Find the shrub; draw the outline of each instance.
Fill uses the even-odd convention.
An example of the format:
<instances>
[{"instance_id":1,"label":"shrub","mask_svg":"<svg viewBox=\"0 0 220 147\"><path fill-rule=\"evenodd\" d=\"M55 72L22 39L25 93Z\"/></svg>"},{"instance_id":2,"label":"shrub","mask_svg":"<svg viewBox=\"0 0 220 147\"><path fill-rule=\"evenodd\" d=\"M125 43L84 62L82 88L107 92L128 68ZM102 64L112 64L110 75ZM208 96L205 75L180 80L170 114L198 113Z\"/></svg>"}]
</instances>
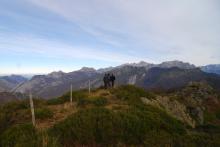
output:
<instances>
[{"instance_id":1,"label":"shrub","mask_svg":"<svg viewBox=\"0 0 220 147\"><path fill-rule=\"evenodd\" d=\"M138 145L143 144L149 132L153 132L164 131L171 136L180 135L185 133L185 129L183 124L173 118L169 117L166 113L152 107L146 108L141 108L133 107L129 109L124 111L114 112L110 110L100 107L95 108L82 110L73 115L62 122L58 123L52 128L49 131L52 136L58 137L59 141L63 144L67 146L73 144L78 144L87 145L92 144L105 145L110 144L115 145L119 143L127 144L132 145Z\"/></svg>"},{"instance_id":2,"label":"shrub","mask_svg":"<svg viewBox=\"0 0 220 147\"><path fill-rule=\"evenodd\" d=\"M31 146L36 147L40 146L40 139L35 129L32 125L28 124L23 124L21 125L17 125L10 128L5 131L1 136L1 146L4 147L12 147L16 146L21 147L27 147L31 145Z\"/></svg>"},{"instance_id":3,"label":"shrub","mask_svg":"<svg viewBox=\"0 0 220 147\"><path fill-rule=\"evenodd\" d=\"M100 108L96 108L94 109L88 109L77 112L76 114L72 116L60 123L55 125L52 129L49 130L49 133L52 135L58 136L61 143L67 146L79 143L82 144L92 144L96 142L98 144L108 144L112 143L112 139L113 139L117 130L114 130L114 114L110 111L106 109Z\"/></svg>"},{"instance_id":4,"label":"shrub","mask_svg":"<svg viewBox=\"0 0 220 147\"><path fill-rule=\"evenodd\" d=\"M217 110L216 114L216 118L220 120L220 109L218 110Z\"/></svg>"},{"instance_id":5,"label":"shrub","mask_svg":"<svg viewBox=\"0 0 220 147\"><path fill-rule=\"evenodd\" d=\"M133 104L133 105L142 103L140 99L140 97L145 97L149 99L154 99L155 97L155 95L149 92L146 92L144 89L136 87L132 85L124 85L126 86L121 86L115 89L112 89L111 92L112 94L116 95L117 98L122 100L127 101L130 103L128 104Z\"/></svg>"},{"instance_id":6,"label":"shrub","mask_svg":"<svg viewBox=\"0 0 220 147\"><path fill-rule=\"evenodd\" d=\"M99 98L95 98L93 101L93 104L96 106L105 106L107 103L107 99L102 97L97 97Z\"/></svg>"},{"instance_id":7,"label":"shrub","mask_svg":"<svg viewBox=\"0 0 220 147\"><path fill-rule=\"evenodd\" d=\"M216 121L216 115L213 113L209 113L211 112L204 111L204 120L205 124L207 124L213 122L215 119Z\"/></svg>"},{"instance_id":8,"label":"shrub","mask_svg":"<svg viewBox=\"0 0 220 147\"><path fill-rule=\"evenodd\" d=\"M0 140L0 146L3 147L40 147L44 146L51 147L59 147L61 146L58 142L56 138L52 137L49 136L47 132L39 132L30 124L19 124L21 125L16 125L11 127L8 129L1 135Z\"/></svg>"},{"instance_id":9,"label":"shrub","mask_svg":"<svg viewBox=\"0 0 220 147\"><path fill-rule=\"evenodd\" d=\"M11 113L5 113L1 111L0 112L0 136L1 134L1 133L5 131L8 127L11 127L9 126L13 123L9 120L11 120Z\"/></svg>"},{"instance_id":10,"label":"shrub","mask_svg":"<svg viewBox=\"0 0 220 147\"><path fill-rule=\"evenodd\" d=\"M42 141L41 140L42 145L40 146L47 147L62 147L60 143L59 143L57 138L49 136L47 132L48 131L42 131L44 132L40 132L39 135Z\"/></svg>"},{"instance_id":11,"label":"shrub","mask_svg":"<svg viewBox=\"0 0 220 147\"><path fill-rule=\"evenodd\" d=\"M77 101L77 106L80 107L85 107L87 105L92 104L98 107L103 106L105 106L107 103L107 99L102 97L97 97L89 98L85 98L81 97L83 98L78 98Z\"/></svg>"},{"instance_id":12,"label":"shrub","mask_svg":"<svg viewBox=\"0 0 220 147\"><path fill-rule=\"evenodd\" d=\"M175 146L180 146L187 147L191 146L196 147L200 146L205 147L215 147L220 146L220 142L219 138L220 136L218 135L213 136L208 134L202 133L203 132L199 133L194 133L182 136L177 138L174 143L175 143Z\"/></svg>"},{"instance_id":13,"label":"shrub","mask_svg":"<svg viewBox=\"0 0 220 147\"><path fill-rule=\"evenodd\" d=\"M88 98L80 97L82 98L78 98L77 101L77 106L80 107L85 107L86 105L91 103L91 102Z\"/></svg>"},{"instance_id":14,"label":"shrub","mask_svg":"<svg viewBox=\"0 0 220 147\"><path fill-rule=\"evenodd\" d=\"M43 119L52 118L53 117L53 113L50 109L46 108L38 108L40 109L35 109L35 113L36 119Z\"/></svg>"},{"instance_id":15,"label":"shrub","mask_svg":"<svg viewBox=\"0 0 220 147\"><path fill-rule=\"evenodd\" d=\"M58 97L60 98L55 98L47 100L47 104L50 105L57 105L62 104L68 101L69 99L68 100L65 98L64 98Z\"/></svg>"},{"instance_id":16,"label":"shrub","mask_svg":"<svg viewBox=\"0 0 220 147\"><path fill-rule=\"evenodd\" d=\"M14 111L22 109L28 109L30 107L28 99L20 101L14 101L7 103L6 104L2 106L2 111L6 112L9 111L7 112L11 111Z\"/></svg>"},{"instance_id":17,"label":"shrub","mask_svg":"<svg viewBox=\"0 0 220 147\"><path fill-rule=\"evenodd\" d=\"M9 127L13 125L19 123L23 123L28 121L26 120L30 120L30 116L31 116L29 108L30 108L29 103L29 102L26 98L26 100L10 102L6 104L1 107L0 108L0 134L6 130Z\"/></svg>"},{"instance_id":18,"label":"shrub","mask_svg":"<svg viewBox=\"0 0 220 147\"><path fill-rule=\"evenodd\" d=\"M47 100L47 104L50 105L56 105L65 103L70 101L70 92L67 93L62 96L58 98L55 98ZM81 98L87 98L88 96L87 91L85 90L81 90L77 91L73 91L72 94L73 101L77 101L76 102L80 101Z\"/></svg>"}]
</instances>

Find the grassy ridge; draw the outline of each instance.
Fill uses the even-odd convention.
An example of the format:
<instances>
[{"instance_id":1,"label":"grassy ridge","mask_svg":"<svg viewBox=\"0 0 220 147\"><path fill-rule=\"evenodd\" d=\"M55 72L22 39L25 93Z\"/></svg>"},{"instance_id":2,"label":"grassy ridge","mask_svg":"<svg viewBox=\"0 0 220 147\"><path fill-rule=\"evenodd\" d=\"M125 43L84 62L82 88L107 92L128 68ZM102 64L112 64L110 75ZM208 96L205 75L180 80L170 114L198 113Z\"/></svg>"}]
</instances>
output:
<instances>
[{"instance_id":1,"label":"grassy ridge","mask_svg":"<svg viewBox=\"0 0 220 147\"><path fill-rule=\"evenodd\" d=\"M12 102L0 107L0 147L11 147L18 146L27 147L32 146L36 147L47 146L78 146L82 145L93 146L167 146L220 146L220 127L211 125L209 126L201 126L195 129L187 128L186 125L168 114L163 110L155 107L143 104L140 98L145 96L149 99L154 99L157 95L136 87L127 85L129 86L122 86L114 89L106 90L99 89L93 90L91 94L84 90L73 92L73 105L69 107L75 107L67 110L74 110L74 113L66 113L65 108L69 101L69 95L68 93L59 98L53 99L47 101L43 100L34 100L37 122L42 123L49 122L58 116L57 112L64 114L72 114L57 122L48 128L40 129L33 127L30 123L31 118L28 100L17 102ZM216 117L211 119L217 119L219 113L215 113Z\"/></svg>"}]
</instances>

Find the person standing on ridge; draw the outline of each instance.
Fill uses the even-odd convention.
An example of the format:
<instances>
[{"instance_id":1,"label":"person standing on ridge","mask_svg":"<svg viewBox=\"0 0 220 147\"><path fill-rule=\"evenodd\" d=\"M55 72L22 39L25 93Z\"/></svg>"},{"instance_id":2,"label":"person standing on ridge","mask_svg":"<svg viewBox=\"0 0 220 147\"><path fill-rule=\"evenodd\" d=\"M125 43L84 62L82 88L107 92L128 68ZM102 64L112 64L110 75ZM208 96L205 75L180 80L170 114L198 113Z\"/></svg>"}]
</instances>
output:
<instances>
[{"instance_id":1,"label":"person standing on ridge","mask_svg":"<svg viewBox=\"0 0 220 147\"><path fill-rule=\"evenodd\" d=\"M114 83L116 78L115 78L114 74L111 74L110 79L112 89L113 87L114 89Z\"/></svg>"},{"instance_id":2,"label":"person standing on ridge","mask_svg":"<svg viewBox=\"0 0 220 147\"><path fill-rule=\"evenodd\" d=\"M106 73L103 78L104 86L105 89L107 89L108 85L108 77Z\"/></svg>"},{"instance_id":3,"label":"person standing on ridge","mask_svg":"<svg viewBox=\"0 0 220 147\"><path fill-rule=\"evenodd\" d=\"M107 88L111 87L111 80L109 72L107 75Z\"/></svg>"}]
</instances>

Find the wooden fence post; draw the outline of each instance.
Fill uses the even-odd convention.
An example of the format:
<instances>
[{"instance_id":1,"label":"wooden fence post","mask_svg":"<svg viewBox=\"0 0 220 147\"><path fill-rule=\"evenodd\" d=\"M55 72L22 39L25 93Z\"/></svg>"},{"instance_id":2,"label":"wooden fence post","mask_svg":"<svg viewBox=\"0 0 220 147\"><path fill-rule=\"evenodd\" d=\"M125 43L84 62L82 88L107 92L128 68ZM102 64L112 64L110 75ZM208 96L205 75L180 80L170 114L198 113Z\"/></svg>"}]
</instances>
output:
<instances>
[{"instance_id":1,"label":"wooden fence post","mask_svg":"<svg viewBox=\"0 0 220 147\"><path fill-rule=\"evenodd\" d=\"M89 79L89 93L90 95L91 89L90 84L91 84Z\"/></svg>"},{"instance_id":2,"label":"wooden fence post","mask_svg":"<svg viewBox=\"0 0 220 147\"><path fill-rule=\"evenodd\" d=\"M33 126L37 125L35 123L35 114L33 101L32 94L31 92L29 96L30 102L31 111L32 117L32 122Z\"/></svg>"},{"instance_id":3,"label":"wooden fence post","mask_svg":"<svg viewBox=\"0 0 220 147\"><path fill-rule=\"evenodd\" d=\"M71 83L70 92L70 102L72 105L72 85Z\"/></svg>"}]
</instances>

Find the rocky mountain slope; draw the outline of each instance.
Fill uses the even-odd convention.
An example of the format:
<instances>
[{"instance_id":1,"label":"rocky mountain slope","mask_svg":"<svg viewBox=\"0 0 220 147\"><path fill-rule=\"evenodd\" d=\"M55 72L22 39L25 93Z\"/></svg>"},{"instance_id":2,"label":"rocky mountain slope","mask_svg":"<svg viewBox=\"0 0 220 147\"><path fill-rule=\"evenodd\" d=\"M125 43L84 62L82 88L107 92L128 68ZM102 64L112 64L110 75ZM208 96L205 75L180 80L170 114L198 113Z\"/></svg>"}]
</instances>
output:
<instances>
[{"instance_id":1,"label":"rocky mountain slope","mask_svg":"<svg viewBox=\"0 0 220 147\"><path fill-rule=\"evenodd\" d=\"M20 84L26 82L27 80L27 79L21 76L17 75L13 75L9 76L4 76L0 77L0 92L8 92L13 90L13 88L14 88Z\"/></svg>"},{"instance_id":2,"label":"rocky mountain slope","mask_svg":"<svg viewBox=\"0 0 220 147\"><path fill-rule=\"evenodd\" d=\"M81 70L73 72L68 73L64 73L60 71L58 72L54 72L47 75L42 75L34 76L32 79L25 83L19 86L16 90L18 92L24 93L31 92L35 95L37 95L41 97L48 98L55 97L59 96L66 91L69 90L71 84L73 85L73 89L80 89L83 85L84 84L89 81L89 79L96 77L99 74L94 70L89 69L91 68L82 68Z\"/></svg>"},{"instance_id":3,"label":"rocky mountain slope","mask_svg":"<svg viewBox=\"0 0 220 147\"><path fill-rule=\"evenodd\" d=\"M0 92L0 105L2 105L8 102L13 101L19 101L19 100L27 98L27 95L19 93L5 92Z\"/></svg>"},{"instance_id":4,"label":"rocky mountain slope","mask_svg":"<svg viewBox=\"0 0 220 147\"><path fill-rule=\"evenodd\" d=\"M186 85L190 82L195 81L204 81L208 83L218 89L220 89L220 76L213 74L206 73L197 68L193 65L185 63L178 61L174 61L170 62L166 62L156 65L141 62L136 64L129 64L118 66L118 67L99 70L96 70L92 68L82 68L81 70L72 72L71 73L55 72L47 75L35 76L30 80L19 86L16 90L16 92L26 93L30 91L34 94L44 98L49 98L56 97L61 95L69 89L72 83L74 90L88 88L89 80L92 88L96 88L103 85L103 81L102 81L104 73L100 71L107 71L115 74L116 78L116 85L120 85L129 84L138 86L146 89L163 90L170 90L180 88Z\"/></svg>"}]
</instances>

